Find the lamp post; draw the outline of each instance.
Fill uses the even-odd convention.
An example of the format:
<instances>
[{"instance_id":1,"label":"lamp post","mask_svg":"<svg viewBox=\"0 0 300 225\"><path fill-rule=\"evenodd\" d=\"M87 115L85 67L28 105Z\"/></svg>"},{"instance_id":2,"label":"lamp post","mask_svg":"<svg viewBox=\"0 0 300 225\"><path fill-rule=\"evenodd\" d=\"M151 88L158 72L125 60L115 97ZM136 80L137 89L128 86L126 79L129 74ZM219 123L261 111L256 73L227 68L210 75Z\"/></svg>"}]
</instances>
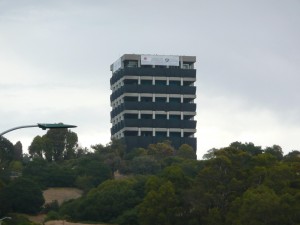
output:
<instances>
[{"instance_id":1,"label":"lamp post","mask_svg":"<svg viewBox=\"0 0 300 225\"><path fill-rule=\"evenodd\" d=\"M78 127L74 125L70 125L61 123L52 123L54 124L48 123L39 123L35 125L27 125L15 127L5 131L1 133L0 132L0 137L9 132L15 130L23 128L25 128L38 127L44 130L49 129L56 129L69 128L73 128Z\"/></svg>"}]
</instances>

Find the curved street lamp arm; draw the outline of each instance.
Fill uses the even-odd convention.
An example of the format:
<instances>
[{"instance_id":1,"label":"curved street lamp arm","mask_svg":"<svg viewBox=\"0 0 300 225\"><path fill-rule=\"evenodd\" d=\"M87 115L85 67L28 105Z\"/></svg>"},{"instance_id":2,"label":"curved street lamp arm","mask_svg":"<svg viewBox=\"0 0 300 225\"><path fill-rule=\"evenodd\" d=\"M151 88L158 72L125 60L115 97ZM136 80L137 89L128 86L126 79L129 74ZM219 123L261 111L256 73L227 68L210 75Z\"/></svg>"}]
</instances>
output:
<instances>
[{"instance_id":1,"label":"curved street lamp arm","mask_svg":"<svg viewBox=\"0 0 300 225\"><path fill-rule=\"evenodd\" d=\"M37 126L39 125L23 125L25 126L20 126L12 128L1 133L0 132L0 136L1 136L11 131L23 128L24 128L39 127Z\"/></svg>"},{"instance_id":2,"label":"curved street lamp arm","mask_svg":"<svg viewBox=\"0 0 300 225\"><path fill-rule=\"evenodd\" d=\"M28 125L15 127L5 131L1 133L0 132L0 137L4 134L5 134L11 131L18 129L25 128L38 127L44 130L49 129L58 129L73 128L77 127L76 125L72 125L60 123L39 123L36 125Z\"/></svg>"}]
</instances>

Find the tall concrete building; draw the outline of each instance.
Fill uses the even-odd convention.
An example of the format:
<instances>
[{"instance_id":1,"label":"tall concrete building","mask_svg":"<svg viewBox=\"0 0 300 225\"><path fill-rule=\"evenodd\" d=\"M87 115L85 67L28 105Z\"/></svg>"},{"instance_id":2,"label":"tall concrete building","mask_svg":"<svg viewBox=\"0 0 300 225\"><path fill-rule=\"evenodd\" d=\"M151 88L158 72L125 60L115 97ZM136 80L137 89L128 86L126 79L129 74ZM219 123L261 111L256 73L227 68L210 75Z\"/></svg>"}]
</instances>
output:
<instances>
[{"instance_id":1,"label":"tall concrete building","mask_svg":"<svg viewBox=\"0 0 300 225\"><path fill-rule=\"evenodd\" d=\"M156 55L125 54L111 65L112 76L110 80L112 93L110 97L112 110L111 113L111 138L119 139L124 138L128 151L137 147L146 147L150 144L160 142L167 139L171 141L173 146L177 148L183 144L189 144L196 152L196 146L197 142L195 137L196 127L195 114L196 116L196 106L195 102L196 94L196 88L194 84L196 80L196 71L194 67L196 60L196 56L178 56Z\"/></svg>"}]
</instances>

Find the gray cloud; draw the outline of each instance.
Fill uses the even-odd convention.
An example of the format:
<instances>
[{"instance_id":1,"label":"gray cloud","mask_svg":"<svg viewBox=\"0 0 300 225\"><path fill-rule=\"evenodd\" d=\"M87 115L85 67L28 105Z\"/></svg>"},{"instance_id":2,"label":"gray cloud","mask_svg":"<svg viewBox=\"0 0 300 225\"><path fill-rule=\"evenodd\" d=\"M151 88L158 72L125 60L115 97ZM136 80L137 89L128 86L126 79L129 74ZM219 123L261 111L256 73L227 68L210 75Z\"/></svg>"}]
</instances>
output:
<instances>
[{"instance_id":1,"label":"gray cloud","mask_svg":"<svg viewBox=\"0 0 300 225\"><path fill-rule=\"evenodd\" d=\"M77 130L79 137L83 137L82 144L87 144L109 140L109 94L110 64L124 53L177 54L197 55L198 121L199 154L203 153L210 148L238 140L249 141L256 140L261 145L283 144L287 151L297 147L300 119L300 97L298 93L299 75L300 46L299 42L300 2L296 0L286 2L262 1L223 1L169 0L161 1L157 4L134 0L116 1L69 1L16 1L0 0L0 116L6 120L0 121L0 127L4 128L25 123L59 120L80 124ZM35 135L37 131L27 131L10 136L15 140L28 140Z\"/></svg>"}]
</instances>

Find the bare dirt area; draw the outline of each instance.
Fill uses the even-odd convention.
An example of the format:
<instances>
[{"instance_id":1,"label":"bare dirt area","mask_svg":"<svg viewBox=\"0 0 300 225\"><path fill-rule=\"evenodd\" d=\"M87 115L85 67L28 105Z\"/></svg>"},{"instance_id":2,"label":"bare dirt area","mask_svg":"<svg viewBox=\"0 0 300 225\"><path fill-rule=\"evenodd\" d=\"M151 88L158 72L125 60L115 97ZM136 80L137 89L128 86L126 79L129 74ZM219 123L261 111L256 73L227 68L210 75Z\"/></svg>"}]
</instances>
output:
<instances>
[{"instance_id":1,"label":"bare dirt area","mask_svg":"<svg viewBox=\"0 0 300 225\"><path fill-rule=\"evenodd\" d=\"M80 197L82 195L82 191L80 189L74 188L49 188L43 192L43 195L45 199L45 204L50 203L56 200L60 204L71 199L75 199ZM32 216L27 215L27 218L32 221L39 224L50 225L91 225L91 224L79 223L74 223L63 220L58 220L48 221L44 223L44 220L46 216L47 215L41 214L40 215ZM94 225L109 225L107 224L93 224Z\"/></svg>"},{"instance_id":2,"label":"bare dirt area","mask_svg":"<svg viewBox=\"0 0 300 225\"><path fill-rule=\"evenodd\" d=\"M45 204L50 203L56 200L59 204L59 205L61 204L65 201L67 201L71 199L75 199L78 198L82 195L82 191L80 189L74 188L49 188L43 192L43 195L45 199Z\"/></svg>"},{"instance_id":3,"label":"bare dirt area","mask_svg":"<svg viewBox=\"0 0 300 225\"><path fill-rule=\"evenodd\" d=\"M50 203L56 200L59 204L60 205L65 201L78 198L82 195L82 191L80 189L74 188L49 188L43 192L43 195L45 200L45 204ZM44 218L45 220L46 215L42 214L34 216L27 215L27 218L32 221L41 224L43 224ZM59 225L63 224L68 225L72 225L76 223L71 223L64 221L60 220L62 221L49 221L44 224L53 225ZM84 225L82 224L78 224L78 223L75 225Z\"/></svg>"},{"instance_id":4,"label":"bare dirt area","mask_svg":"<svg viewBox=\"0 0 300 225\"><path fill-rule=\"evenodd\" d=\"M32 216L30 215L26 215L27 218L31 221L39 224L43 224L43 222L46 216L45 214L40 214L38 215Z\"/></svg>"}]
</instances>

